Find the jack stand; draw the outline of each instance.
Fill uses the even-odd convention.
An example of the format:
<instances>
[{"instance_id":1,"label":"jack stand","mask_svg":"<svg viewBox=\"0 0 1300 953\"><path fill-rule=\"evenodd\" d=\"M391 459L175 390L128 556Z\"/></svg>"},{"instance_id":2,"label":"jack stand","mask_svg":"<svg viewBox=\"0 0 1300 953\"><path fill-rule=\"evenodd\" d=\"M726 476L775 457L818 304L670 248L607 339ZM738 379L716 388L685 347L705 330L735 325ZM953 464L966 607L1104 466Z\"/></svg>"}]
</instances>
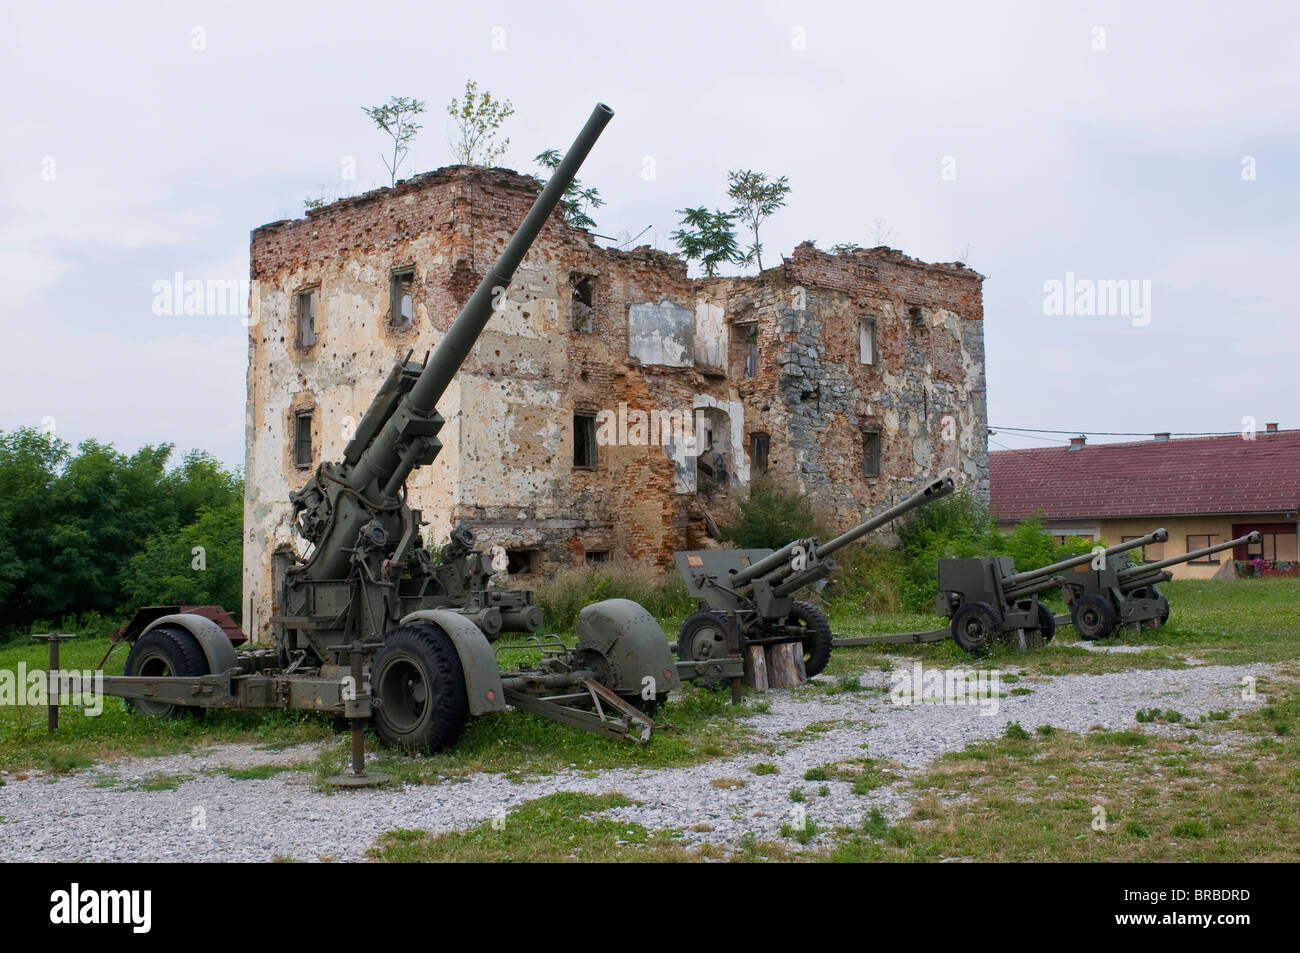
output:
<instances>
[{"instance_id":1,"label":"jack stand","mask_svg":"<svg viewBox=\"0 0 1300 953\"><path fill-rule=\"evenodd\" d=\"M351 789L381 786L392 781L392 775L377 772L368 774L365 769L365 718L355 716L350 718L351 747L351 767L348 773L330 778L328 783L332 788ZM349 653L352 684L357 696L354 703L362 701L362 676L363 654L360 646L354 645Z\"/></svg>"}]
</instances>

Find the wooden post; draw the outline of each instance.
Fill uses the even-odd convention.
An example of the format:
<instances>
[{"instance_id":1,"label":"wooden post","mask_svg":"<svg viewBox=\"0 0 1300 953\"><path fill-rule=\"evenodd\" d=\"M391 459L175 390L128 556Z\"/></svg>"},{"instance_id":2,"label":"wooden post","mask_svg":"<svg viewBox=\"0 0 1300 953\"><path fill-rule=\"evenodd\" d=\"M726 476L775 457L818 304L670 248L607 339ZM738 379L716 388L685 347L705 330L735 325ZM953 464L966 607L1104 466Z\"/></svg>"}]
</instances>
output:
<instances>
[{"instance_id":1,"label":"wooden post","mask_svg":"<svg viewBox=\"0 0 1300 953\"><path fill-rule=\"evenodd\" d=\"M767 663L763 646L747 646L748 660L745 675L745 683L758 691L765 691L769 686Z\"/></svg>"},{"instance_id":2,"label":"wooden post","mask_svg":"<svg viewBox=\"0 0 1300 953\"><path fill-rule=\"evenodd\" d=\"M794 688L805 684L807 680L802 657L802 646L797 643L781 643L767 647L768 661L768 683L771 688Z\"/></svg>"}]
</instances>

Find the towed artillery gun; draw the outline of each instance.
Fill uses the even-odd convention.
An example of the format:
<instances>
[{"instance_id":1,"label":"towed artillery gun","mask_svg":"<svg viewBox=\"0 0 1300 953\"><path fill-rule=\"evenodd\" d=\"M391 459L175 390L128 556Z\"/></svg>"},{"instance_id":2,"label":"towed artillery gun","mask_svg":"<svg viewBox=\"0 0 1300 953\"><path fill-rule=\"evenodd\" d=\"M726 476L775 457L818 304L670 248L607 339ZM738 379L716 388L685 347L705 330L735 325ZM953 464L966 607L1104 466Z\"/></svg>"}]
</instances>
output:
<instances>
[{"instance_id":1,"label":"towed artillery gun","mask_svg":"<svg viewBox=\"0 0 1300 953\"><path fill-rule=\"evenodd\" d=\"M123 677L104 678L106 693L127 698L142 713L169 717L190 708L295 709L329 713L351 719L354 775L362 774L364 721L369 718L384 745L426 753L455 743L470 718L515 707L605 735L647 741L653 724L644 712L678 685L667 636L643 606L617 598L589 605L580 612L575 649L534 637L528 646L541 651L541 660L526 668L501 671L492 642L504 631L535 632L543 620L529 593L497 592L486 586L490 570L467 532L455 532L436 563L419 542L420 513L406 505L405 480L414 469L432 463L442 446L437 436L444 422L435 407L475 345L524 256L563 196L613 112L599 104L503 252L469 299L431 357L421 364L401 359L385 380L339 461L322 463L306 486L291 494L296 529L312 547L305 559L288 552L276 554L275 649L235 652L230 636L214 620L192 611L161 615L127 633L132 647Z\"/></svg>"},{"instance_id":2,"label":"towed artillery gun","mask_svg":"<svg viewBox=\"0 0 1300 953\"><path fill-rule=\"evenodd\" d=\"M1025 652L1051 640L1055 633L1055 618L1051 610L1037 600L1039 595L1064 584L1061 571L1088 564L1105 565L1111 556L1167 539L1165 529L1158 529L1151 534L1104 549L1069 558L1037 569L1016 573L1013 558L1009 556L951 558L939 559L936 607L939 615L951 618L950 633L960 647L973 654L984 652L997 637L1013 638L1018 650Z\"/></svg>"},{"instance_id":3,"label":"towed artillery gun","mask_svg":"<svg viewBox=\"0 0 1300 953\"><path fill-rule=\"evenodd\" d=\"M674 559L691 597L699 601L699 609L682 624L677 643L679 677L715 681L743 676L747 647L792 643L801 644L805 675L811 677L823 671L830 659L833 638L829 622L815 605L793 598L798 590L821 583L838 567L831 555L910 511L951 494L956 487L952 477L941 477L906 499L823 544L814 538L796 540L779 549L730 549L678 552Z\"/></svg>"},{"instance_id":4,"label":"towed artillery gun","mask_svg":"<svg viewBox=\"0 0 1300 953\"><path fill-rule=\"evenodd\" d=\"M1253 532L1239 538L1148 564L1136 564L1129 553L1120 554L1114 559L1108 559L1103 567L1080 566L1062 584L1075 630L1080 638L1091 641L1108 637L1118 626L1147 624L1162 626L1167 623L1170 611L1167 599L1157 586L1173 578L1167 568L1244 544L1260 542L1260 533Z\"/></svg>"}]
</instances>

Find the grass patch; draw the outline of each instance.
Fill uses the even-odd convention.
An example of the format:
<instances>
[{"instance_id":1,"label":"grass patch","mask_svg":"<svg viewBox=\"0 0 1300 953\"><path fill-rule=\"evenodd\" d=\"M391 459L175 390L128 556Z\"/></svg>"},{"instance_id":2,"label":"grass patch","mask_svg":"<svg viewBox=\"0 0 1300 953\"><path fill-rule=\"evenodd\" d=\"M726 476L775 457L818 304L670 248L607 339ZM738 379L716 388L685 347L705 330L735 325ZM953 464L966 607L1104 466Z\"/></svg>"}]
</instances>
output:
<instances>
[{"instance_id":1,"label":"grass patch","mask_svg":"<svg viewBox=\"0 0 1300 953\"><path fill-rule=\"evenodd\" d=\"M150 757L177 754L212 745L234 743L287 746L334 737L331 720L319 714L282 711L263 712L210 710L200 715L162 720L145 718L129 711L123 699L104 697L102 714L91 718L73 706L62 707L58 732L52 736L47 733L47 713L45 707L0 706L0 766L12 772L30 768L61 774L84 770L94 764L128 756ZM108 638L79 638L61 644L61 668L93 671L109 648ZM16 671L19 663L43 671L48 663L48 646L21 639L0 646L0 670ZM119 646L103 670L110 675L120 673L126 662L126 646Z\"/></svg>"},{"instance_id":2,"label":"grass patch","mask_svg":"<svg viewBox=\"0 0 1300 953\"><path fill-rule=\"evenodd\" d=\"M369 858L383 862L456 862L479 863L520 862L545 863L582 861L591 862L630 861L662 862L696 859L699 855L677 842L681 835L671 831L649 832L642 825L616 821L601 814L606 811L634 803L619 793L596 795L562 792L527 802L513 812L465 831L434 835L423 831L395 830L382 835L368 853Z\"/></svg>"},{"instance_id":3,"label":"grass patch","mask_svg":"<svg viewBox=\"0 0 1300 953\"><path fill-rule=\"evenodd\" d=\"M1293 860L1300 833L1300 713L1300 683L1278 681L1268 689L1269 704L1240 714L1236 719L1202 722L1195 740L1131 731L1077 733L1056 729L1022 738L1007 736L943 756L926 774L910 782L915 799L910 816L894 825L874 811L857 830L837 830L829 859L928 861L952 858L999 862L1090 861L1226 862Z\"/></svg>"}]
</instances>

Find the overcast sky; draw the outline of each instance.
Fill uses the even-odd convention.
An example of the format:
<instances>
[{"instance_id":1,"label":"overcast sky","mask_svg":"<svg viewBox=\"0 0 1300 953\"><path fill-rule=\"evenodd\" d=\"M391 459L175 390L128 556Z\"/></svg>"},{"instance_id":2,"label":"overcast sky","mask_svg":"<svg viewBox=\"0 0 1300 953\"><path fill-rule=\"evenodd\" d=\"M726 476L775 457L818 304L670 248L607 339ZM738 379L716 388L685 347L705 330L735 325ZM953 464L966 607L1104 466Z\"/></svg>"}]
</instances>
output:
<instances>
[{"instance_id":1,"label":"overcast sky","mask_svg":"<svg viewBox=\"0 0 1300 953\"><path fill-rule=\"evenodd\" d=\"M304 196L338 197L386 184L381 137L359 108L404 94L430 106L404 171L426 171L449 163L447 103L470 77L515 105L504 164L531 173L537 152L567 146L598 99L617 112L581 174L608 202L595 214L601 234L639 233L666 249L681 207L724 204L726 170L745 167L790 177L790 203L763 228L767 261L801 241L886 243L927 261L964 260L987 277L984 293L990 423L997 427L1103 431L1237 431L1246 417L1298 427L1300 208L1300 69L1296 68L1300 13L1287 4L1101 3L410 3L61 4L7 1L1 16L0 293L0 430L50 421L71 442L93 435L128 451L158 441L208 449L232 465L243 465L246 333L238 318L155 316L156 280L247 278L249 230L302 212ZM1149 310L1125 315L1046 314L1045 284L1073 280L1150 282ZM993 448L1045 445L1041 439L997 434ZM346 156L356 157L356 180L340 178Z\"/></svg>"}]
</instances>

